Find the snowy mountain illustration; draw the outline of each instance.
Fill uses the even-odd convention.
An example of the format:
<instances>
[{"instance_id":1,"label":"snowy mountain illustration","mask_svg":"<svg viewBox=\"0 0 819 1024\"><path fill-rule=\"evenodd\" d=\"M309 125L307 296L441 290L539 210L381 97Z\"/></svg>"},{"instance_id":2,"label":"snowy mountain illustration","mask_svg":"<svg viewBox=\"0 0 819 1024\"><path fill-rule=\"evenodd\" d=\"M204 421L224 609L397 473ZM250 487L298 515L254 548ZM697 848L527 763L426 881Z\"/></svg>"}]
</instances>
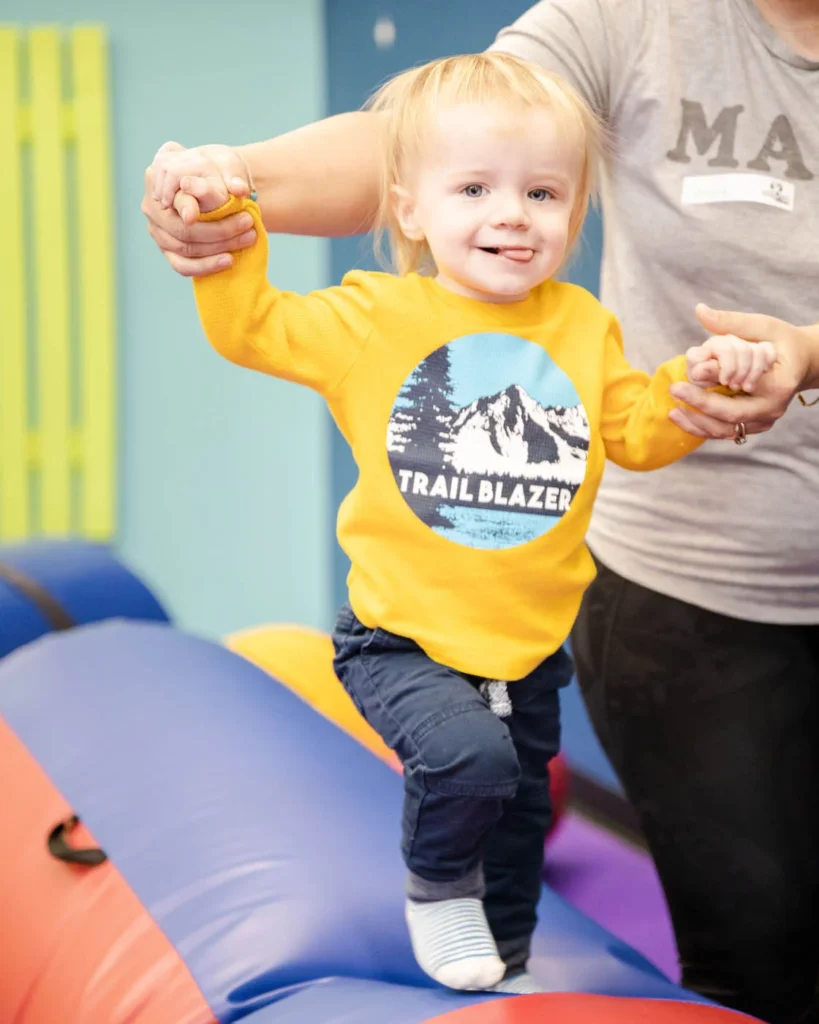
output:
<instances>
[{"instance_id":1,"label":"snowy mountain illustration","mask_svg":"<svg viewBox=\"0 0 819 1024\"><path fill-rule=\"evenodd\" d=\"M402 454L420 445L428 450L427 459L462 474L478 474L534 480L547 480L577 485L583 482L589 442L589 427L583 406L545 408L532 398L522 386L514 384L494 395L480 398L459 411L437 407L430 408L424 421L420 423L417 408L409 405L394 408L388 431L388 451L393 454Z\"/></svg>"},{"instance_id":2,"label":"snowy mountain illustration","mask_svg":"<svg viewBox=\"0 0 819 1024\"><path fill-rule=\"evenodd\" d=\"M490 397L481 397L458 413L452 425L444 461L459 473L505 476L530 480L547 480L578 485L583 481L590 436L588 423L582 406L544 408L519 385L515 384Z\"/></svg>"}]
</instances>

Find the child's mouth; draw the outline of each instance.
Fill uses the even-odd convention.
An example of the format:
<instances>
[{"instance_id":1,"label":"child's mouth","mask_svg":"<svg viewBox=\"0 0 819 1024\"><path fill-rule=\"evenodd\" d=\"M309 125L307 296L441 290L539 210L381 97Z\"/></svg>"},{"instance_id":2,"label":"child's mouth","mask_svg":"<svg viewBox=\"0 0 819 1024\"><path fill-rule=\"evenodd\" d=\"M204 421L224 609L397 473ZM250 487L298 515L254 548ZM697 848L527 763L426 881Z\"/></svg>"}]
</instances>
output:
<instances>
[{"instance_id":1,"label":"child's mouth","mask_svg":"<svg viewBox=\"0 0 819 1024\"><path fill-rule=\"evenodd\" d=\"M494 255L499 255L512 261L525 263L531 261L534 255L534 250L526 247L478 247L484 252Z\"/></svg>"}]
</instances>

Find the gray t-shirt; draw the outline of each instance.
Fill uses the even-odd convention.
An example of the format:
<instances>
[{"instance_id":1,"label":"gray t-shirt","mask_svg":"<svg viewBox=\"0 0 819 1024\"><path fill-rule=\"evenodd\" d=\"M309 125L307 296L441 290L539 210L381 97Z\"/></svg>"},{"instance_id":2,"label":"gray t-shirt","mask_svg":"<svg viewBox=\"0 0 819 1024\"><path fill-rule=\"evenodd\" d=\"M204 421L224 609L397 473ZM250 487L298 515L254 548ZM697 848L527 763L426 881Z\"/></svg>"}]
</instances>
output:
<instances>
[{"instance_id":1,"label":"gray t-shirt","mask_svg":"<svg viewBox=\"0 0 819 1024\"><path fill-rule=\"evenodd\" d=\"M798 324L819 322L819 65L799 57L778 38L750 0L542 0L499 36L493 48L534 60L570 79L613 130L616 151L603 179L604 248L601 299L622 321L627 357L648 372L705 336L692 311L699 300L713 307L769 313ZM636 475L608 465L589 534L590 546L606 565L635 582L696 605L749 620L779 623L819 623L819 409L809 410L794 402L785 417L767 434L751 437L745 447L713 440L677 464L657 472Z\"/></svg>"}]
</instances>

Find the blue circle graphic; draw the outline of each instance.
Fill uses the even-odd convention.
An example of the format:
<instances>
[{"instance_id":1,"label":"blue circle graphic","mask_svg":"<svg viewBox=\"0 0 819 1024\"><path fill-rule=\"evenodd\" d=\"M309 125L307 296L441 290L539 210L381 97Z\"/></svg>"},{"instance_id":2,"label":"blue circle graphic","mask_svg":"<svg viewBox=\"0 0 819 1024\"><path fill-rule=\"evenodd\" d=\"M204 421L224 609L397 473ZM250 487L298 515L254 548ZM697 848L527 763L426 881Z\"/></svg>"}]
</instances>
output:
<instances>
[{"instance_id":1,"label":"blue circle graphic","mask_svg":"<svg viewBox=\"0 0 819 1024\"><path fill-rule=\"evenodd\" d=\"M541 346L512 334L480 333L460 337L435 350L408 375L393 405L387 433L388 454L396 486L414 513L435 532L453 542L473 548L502 549L531 542L550 530L563 517L585 477L589 443L589 424L586 412L570 379Z\"/></svg>"}]
</instances>

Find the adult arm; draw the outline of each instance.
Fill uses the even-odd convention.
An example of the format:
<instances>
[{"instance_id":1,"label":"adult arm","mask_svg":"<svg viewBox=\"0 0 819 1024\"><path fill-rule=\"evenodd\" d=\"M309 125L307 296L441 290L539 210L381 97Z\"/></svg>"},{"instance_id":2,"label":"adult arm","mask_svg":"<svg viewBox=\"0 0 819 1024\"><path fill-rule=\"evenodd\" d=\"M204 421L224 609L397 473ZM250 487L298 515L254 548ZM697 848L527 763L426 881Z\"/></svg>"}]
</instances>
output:
<instances>
[{"instance_id":1,"label":"adult arm","mask_svg":"<svg viewBox=\"0 0 819 1024\"><path fill-rule=\"evenodd\" d=\"M181 176L200 173L199 166L206 160L218 162L231 192L242 197L248 193L251 179L267 231L339 237L369 230L378 200L378 159L381 135L379 116L361 111L338 115L272 139L240 147L208 146L187 150L174 143L165 143L146 172L146 191L142 206L151 235L177 272L192 276L211 273L232 263L229 253L253 244L254 235L240 218L232 217L215 224L199 224L195 201L177 193ZM499 35L492 48L532 60L570 80L601 117L608 117L613 86L645 27L644 0L541 0Z\"/></svg>"},{"instance_id":2,"label":"adult arm","mask_svg":"<svg viewBox=\"0 0 819 1024\"><path fill-rule=\"evenodd\" d=\"M332 117L266 141L240 147L212 146L185 149L172 142L162 147L146 172L142 211L147 216L150 234L176 271L187 276L205 275L231 265L233 259L225 254L252 245L256 238L248 219L238 214L217 222L199 222L196 200L177 191L182 177L200 174L206 165L217 163L232 194L245 197L253 186L267 232L336 236L369 231L378 202L381 118L371 112L355 112Z\"/></svg>"}]
</instances>

